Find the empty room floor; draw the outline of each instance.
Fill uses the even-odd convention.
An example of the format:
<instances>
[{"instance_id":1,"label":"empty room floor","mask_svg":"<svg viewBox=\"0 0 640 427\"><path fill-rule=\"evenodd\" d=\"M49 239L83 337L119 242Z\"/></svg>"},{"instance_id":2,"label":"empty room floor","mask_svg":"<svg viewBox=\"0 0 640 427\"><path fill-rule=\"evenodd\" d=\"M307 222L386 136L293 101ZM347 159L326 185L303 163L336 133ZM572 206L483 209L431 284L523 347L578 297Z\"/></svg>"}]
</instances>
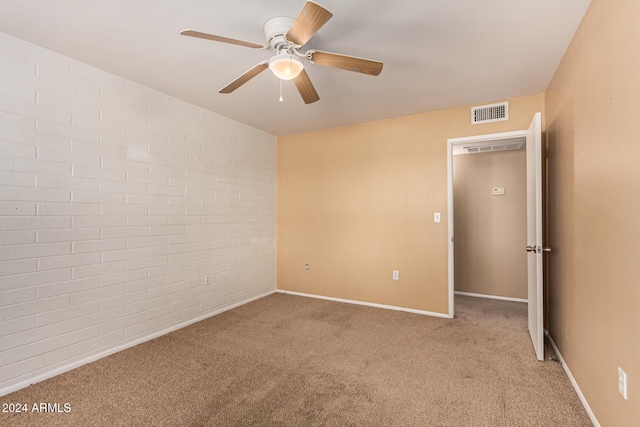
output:
<instances>
[{"instance_id":1,"label":"empty room floor","mask_svg":"<svg viewBox=\"0 0 640 427\"><path fill-rule=\"evenodd\" d=\"M1 425L106 425L177 425L186 426L215 425L315 425L534 426L587 426L592 425L560 364L552 360L536 361L527 331L526 304L456 296L456 318L446 319L281 294L277 293L0 398L1 403L68 403L72 412L0 414Z\"/></svg>"}]
</instances>

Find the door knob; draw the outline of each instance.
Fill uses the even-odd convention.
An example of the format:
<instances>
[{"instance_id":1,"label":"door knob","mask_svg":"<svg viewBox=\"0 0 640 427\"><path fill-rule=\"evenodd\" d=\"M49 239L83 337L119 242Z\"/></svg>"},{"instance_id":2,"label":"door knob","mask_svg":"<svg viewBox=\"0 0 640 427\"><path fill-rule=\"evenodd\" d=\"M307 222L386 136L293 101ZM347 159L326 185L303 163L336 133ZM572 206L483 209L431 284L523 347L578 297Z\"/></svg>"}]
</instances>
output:
<instances>
[{"instance_id":1,"label":"door knob","mask_svg":"<svg viewBox=\"0 0 640 427\"><path fill-rule=\"evenodd\" d=\"M526 246L526 251L529 252L535 252L535 246Z\"/></svg>"},{"instance_id":2,"label":"door knob","mask_svg":"<svg viewBox=\"0 0 640 427\"><path fill-rule=\"evenodd\" d=\"M551 252L551 248L549 247L544 247L543 250L545 252Z\"/></svg>"}]
</instances>

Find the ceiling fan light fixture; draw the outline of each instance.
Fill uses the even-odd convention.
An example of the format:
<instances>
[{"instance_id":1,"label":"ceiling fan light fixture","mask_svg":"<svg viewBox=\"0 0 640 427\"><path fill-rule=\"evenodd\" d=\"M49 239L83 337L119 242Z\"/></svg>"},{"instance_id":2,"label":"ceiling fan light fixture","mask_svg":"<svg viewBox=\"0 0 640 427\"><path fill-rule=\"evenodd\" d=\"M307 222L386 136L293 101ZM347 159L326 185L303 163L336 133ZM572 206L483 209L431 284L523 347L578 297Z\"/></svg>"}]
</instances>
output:
<instances>
[{"instance_id":1,"label":"ceiling fan light fixture","mask_svg":"<svg viewBox=\"0 0 640 427\"><path fill-rule=\"evenodd\" d=\"M291 80L295 78L300 74L304 67L302 61L289 53L281 53L269 59L269 68L280 80Z\"/></svg>"},{"instance_id":2,"label":"ceiling fan light fixture","mask_svg":"<svg viewBox=\"0 0 640 427\"><path fill-rule=\"evenodd\" d=\"M319 51L312 49L303 54L299 51L333 15L330 11L312 0L307 0L295 19L287 17L277 16L266 21L263 28L266 39L266 45L262 45L245 41L196 31L188 29L181 31L182 35L242 46L258 50L266 50L274 52L274 56L267 60L262 61L218 91L225 94L232 93L268 68L278 77L281 85L283 80L291 80L300 94L305 104L312 104L320 99L303 65L303 59L318 65L346 70L375 76L379 75L383 67L382 62L335 53Z\"/></svg>"}]
</instances>

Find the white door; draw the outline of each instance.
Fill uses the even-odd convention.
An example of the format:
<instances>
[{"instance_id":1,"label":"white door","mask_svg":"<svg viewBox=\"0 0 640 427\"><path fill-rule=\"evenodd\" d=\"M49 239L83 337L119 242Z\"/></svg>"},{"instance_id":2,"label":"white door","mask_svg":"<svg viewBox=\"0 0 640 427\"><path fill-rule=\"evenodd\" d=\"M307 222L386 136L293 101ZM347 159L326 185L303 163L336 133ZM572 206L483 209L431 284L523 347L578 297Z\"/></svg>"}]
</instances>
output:
<instances>
[{"instance_id":1,"label":"white door","mask_svg":"<svg viewBox=\"0 0 640 427\"><path fill-rule=\"evenodd\" d=\"M542 158L541 135L541 113L536 113L528 130L526 138L527 180L527 248L528 282L528 327L536 355L538 360L544 360L543 310L543 265L542 218Z\"/></svg>"}]
</instances>

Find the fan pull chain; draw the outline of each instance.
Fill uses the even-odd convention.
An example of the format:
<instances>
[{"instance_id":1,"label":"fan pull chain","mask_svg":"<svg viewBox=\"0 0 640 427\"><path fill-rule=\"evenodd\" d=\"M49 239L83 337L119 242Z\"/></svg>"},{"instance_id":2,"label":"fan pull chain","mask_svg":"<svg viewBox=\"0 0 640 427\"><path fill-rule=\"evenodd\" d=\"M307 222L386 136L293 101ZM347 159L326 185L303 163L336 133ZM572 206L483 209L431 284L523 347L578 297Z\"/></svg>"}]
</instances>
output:
<instances>
[{"instance_id":1,"label":"fan pull chain","mask_svg":"<svg viewBox=\"0 0 640 427\"><path fill-rule=\"evenodd\" d=\"M282 102L283 102L282 87L282 80L278 80L280 81L280 94L279 101Z\"/></svg>"}]
</instances>

